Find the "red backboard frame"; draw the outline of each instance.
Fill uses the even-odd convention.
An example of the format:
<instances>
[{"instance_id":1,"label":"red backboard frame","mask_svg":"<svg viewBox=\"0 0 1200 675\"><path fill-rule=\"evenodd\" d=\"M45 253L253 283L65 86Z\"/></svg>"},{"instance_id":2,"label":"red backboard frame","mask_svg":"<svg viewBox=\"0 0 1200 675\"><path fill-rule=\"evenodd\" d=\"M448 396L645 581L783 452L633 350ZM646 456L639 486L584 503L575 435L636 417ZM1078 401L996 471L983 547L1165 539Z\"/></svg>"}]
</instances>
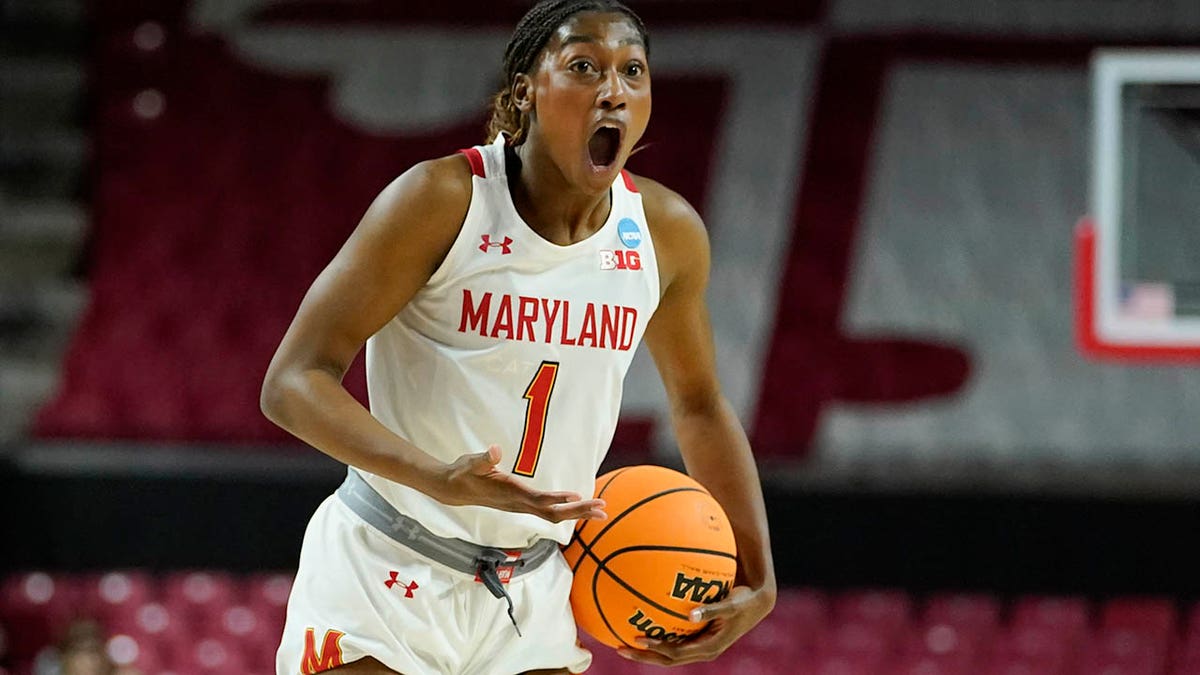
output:
<instances>
[{"instance_id":1,"label":"red backboard frame","mask_svg":"<svg viewBox=\"0 0 1200 675\"><path fill-rule=\"evenodd\" d=\"M1148 344L1119 343L1105 339L1098 330L1096 310L1097 294L1097 274L1096 263L1098 243L1098 232L1092 219L1084 217L1076 226L1074 240L1074 253L1075 329L1077 347L1082 354L1094 360L1113 360L1137 362L1157 362L1181 365L1200 365L1200 343Z\"/></svg>"}]
</instances>

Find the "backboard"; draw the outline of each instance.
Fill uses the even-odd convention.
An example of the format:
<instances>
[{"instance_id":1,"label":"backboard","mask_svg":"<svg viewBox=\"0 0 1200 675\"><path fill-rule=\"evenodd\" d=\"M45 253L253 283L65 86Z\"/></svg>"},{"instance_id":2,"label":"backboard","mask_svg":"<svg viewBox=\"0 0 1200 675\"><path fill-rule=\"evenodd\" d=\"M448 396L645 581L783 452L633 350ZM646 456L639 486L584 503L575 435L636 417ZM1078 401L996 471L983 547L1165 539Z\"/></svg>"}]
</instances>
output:
<instances>
[{"instance_id":1,"label":"backboard","mask_svg":"<svg viewBox=\"0 0 1200 675\"><path fill-rule=\"evenodd\" d=\"M1099 50L1092 60L1093 128L1091 214L1077 225L1075 277L1077 342L1081 351L1092 358L1200 363L1200 50Z\"/></svg>"}]
</instances>

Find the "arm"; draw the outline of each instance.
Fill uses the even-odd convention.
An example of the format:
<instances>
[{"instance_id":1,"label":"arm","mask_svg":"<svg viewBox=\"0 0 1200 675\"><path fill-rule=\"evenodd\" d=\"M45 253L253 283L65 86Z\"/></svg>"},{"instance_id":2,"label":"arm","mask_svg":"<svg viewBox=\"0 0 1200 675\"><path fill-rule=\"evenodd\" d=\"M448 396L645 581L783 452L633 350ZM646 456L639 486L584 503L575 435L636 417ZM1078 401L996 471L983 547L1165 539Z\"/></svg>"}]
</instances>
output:
<instances>
[{"instance_id":1,"label":"arm","mask_svg":"<svg viewBox=\"0 0 1200 675\"><path fill-rule=\"evenodd\" d=\"M645 179L640 179L665 291L644 337L665 385L670 405L671 419L687 472L709 490L730 517L738 549L738 579L729 599L701 608L701 621L714 619L713 629L698 639L676 646L646 642L651 651L630 652L633 657L663 666L712 659L760 621L774 606L776 587L766 515L756 466L743 428L722 392L717 378L711 328L704 299L710 264L708 238L699 216L681 197Z\"/></svg>"},{"instance_id":2,"label":"arm","mask_svg":"<svg viewBox=\"0 0 1200 675\"><path fill-rule=\"evenodd\" d=\"M470 203L471 179L466 159L455 156L416 165L385 188L368 210L353 234L309 289L268 368L261 394L261 408L267 417L292 434L342 462L415 488L446 504L478 504L510 511L528 512L555 521L572 518L602 516L595 500L583 501L574 493L534 491L496 469L501 450L494 446L446 465L389 430L343 388L341 378L368 338L391 320L428 281L455 241Z\"/></svg>"}]
</instances>

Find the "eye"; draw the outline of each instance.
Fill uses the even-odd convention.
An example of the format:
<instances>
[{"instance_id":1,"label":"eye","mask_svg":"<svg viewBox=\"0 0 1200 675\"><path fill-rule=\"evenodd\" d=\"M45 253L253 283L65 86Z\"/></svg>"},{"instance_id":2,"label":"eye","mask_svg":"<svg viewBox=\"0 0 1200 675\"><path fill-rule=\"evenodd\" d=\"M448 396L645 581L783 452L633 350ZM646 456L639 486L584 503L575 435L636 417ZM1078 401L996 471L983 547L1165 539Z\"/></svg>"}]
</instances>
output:
<instances>
[{"instance_id":1,"label":"eye","mask_svg":"<svg viewBox=\"0 0 1200 675\"><path fill-rule=\"evenodd\" d=\"M638 62L632 62L626 66L626 74L633 77L637 77L643 75L645 71L644 65Z\"/></svg>"},{"instance_id":2,"label":"eye","mask_svg":"<svg viewBox=\"0 0 1200 675\"><path fill-rule=\"evenodd\" d=\"M589 60L579 60L570 63L567 69L579 74L586 74L596 71L594 66Z\"/></svg>"}]
</instances>

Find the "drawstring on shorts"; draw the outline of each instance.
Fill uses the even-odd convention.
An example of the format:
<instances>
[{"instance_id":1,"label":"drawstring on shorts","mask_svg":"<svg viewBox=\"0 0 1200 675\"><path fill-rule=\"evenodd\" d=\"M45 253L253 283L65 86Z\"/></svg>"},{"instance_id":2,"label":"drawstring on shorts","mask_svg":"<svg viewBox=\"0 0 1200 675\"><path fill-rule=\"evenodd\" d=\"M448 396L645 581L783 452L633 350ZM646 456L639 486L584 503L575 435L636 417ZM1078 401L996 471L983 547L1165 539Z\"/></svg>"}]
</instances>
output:
<instances>
[{"instance_id":1,"label":"drawstring on shorts","mask_svg":"<svg viewBox=\"0 0 1200 675\"><path fill-rule=\"evenodd\" d=\"M509 556L503 551L492 548L485 548L476 558L476 572L481 582L494 597L506 599L508 609L508 615L519 637L523 637L515 618L513 601L500 578L498 570L499 567L510 567L515 568L524 566L526 561L521 559L509 560Z\"/></svg>"},{"instance_id":2,"label":"drawstring on shorts","mask_svg":"<svg viewBox=\"0 0 1200 675\"><path fill-rule=\"evenodd\" d=\"M509 617L521 637L521 633L515 617L514 603L505 588L505 582L531 572L559 553L559 543L552 539L540 538L527 547L507 552L498 548L480 545L460 539L440 537L431 532L415 519L401 513L383 497L355 469L348 469L345 482L337 489L337 495L348 508L367 523L393 540L418 554L466 575L473 575L497 598L503 598L507 601ZM500 569L505 572L502 580Z\"/></svg>"}]
</instances>

